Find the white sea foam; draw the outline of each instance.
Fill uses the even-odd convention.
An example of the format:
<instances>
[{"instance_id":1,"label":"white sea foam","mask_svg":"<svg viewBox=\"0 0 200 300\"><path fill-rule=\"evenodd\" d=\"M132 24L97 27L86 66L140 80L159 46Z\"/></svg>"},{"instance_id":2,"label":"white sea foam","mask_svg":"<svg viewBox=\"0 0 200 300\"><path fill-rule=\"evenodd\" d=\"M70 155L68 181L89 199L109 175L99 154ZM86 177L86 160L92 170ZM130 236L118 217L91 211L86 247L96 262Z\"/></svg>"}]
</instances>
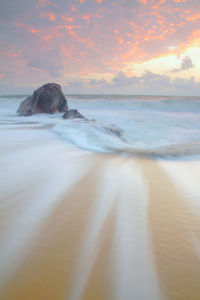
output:
<instances>
[{"instance_id":1,"label":"white sea foam","mask_svg":"<svg viewBox=\"0 0 200 300\"><path fill-rule=\"evenodd\" d=\"M85 99L70 96L68 101L70 108L77 108L87 119L96 121L68 120L63 120L61 114L51 115L40 114L29 117L20 117L15 114L21 98L0 99L1 119L1 126L5 128L8 126L20 127L22 123L28 127L32 127L49 126L49 130L51 130L63 139L80 147L81 148L96 152L123 152L132 154L153 155L168 155L175 156L196 155L200 154L200 98L189 98L175 99L171 97L160 100L161 98L145 100L147 97L140 98L127 96L116 97L112 96L93 97L88 95L83 97ZM109 130L115 128L119 133Z\"/></svg>"}]
</instances>

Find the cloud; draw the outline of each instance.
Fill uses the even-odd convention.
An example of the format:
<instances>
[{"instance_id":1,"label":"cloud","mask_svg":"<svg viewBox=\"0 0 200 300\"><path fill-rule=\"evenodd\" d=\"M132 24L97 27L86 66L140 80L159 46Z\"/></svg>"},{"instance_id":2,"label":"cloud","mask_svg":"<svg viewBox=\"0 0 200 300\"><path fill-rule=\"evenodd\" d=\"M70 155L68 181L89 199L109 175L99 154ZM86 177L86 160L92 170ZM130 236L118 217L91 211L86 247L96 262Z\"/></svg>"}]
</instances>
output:
<instances>
[{"instance_id":1,"label":"cloud","mask_svg":"<svg viewBox=\"0 0 200 300\"><path fill-rule=\"evenodd\" d=\"M48 72L51 77L57 78L61 76L62 75L63 67L62 57L61 56L58 49L55 47L56 48L50 50L50 54L41 52L40 51L39 49L35 49L35 54L34 56L29 54L28 52L24 53L24 57L26 58L27 64L29 67L34 68L40 70L44 70ZM48 36L46 38L48 41ZM54 59L51 58L54 57Z\"/></svg>"},{"instance_id":2,"label":"cloud","mask_svg":"<svg viewBox=\"0 0 200 300\"><path fill-rule=\"evenodd\" d=\"M181 70L187 70L194 67L194 66L190 57L186 56L187 57L184 57L181 63Z\"/></svg>"},{"instance_id":3,"label":"cloud","mask_svg":"<svg viewBox=\"0 0 200 300\"><path fill-rule=\"evenodd\" d=\"M92 86L102 86L107 85L107 81L104 79L99 80L95 79L90 79L89 81L89 85Z\"/></svg>"},{"instance_id":4,"label":"cloud","mask_svg":"<svg viewBox=\"0 0 200 300\"><path fill-rule=\"evenodd\" d=\"M65 89L69 90L69 89L74 91L76 92L83 88L84 88L85 83L83 81L79 80L74 80L69 82L67 82L69 83L64 85Z\"/></svg>"},{"instance_id":5,"label":"cloud","mask_svg":"<svg viewBox=\"0 0 200 300\"><path fill-rule=\"evenodd\" d=\"M195 46L199 48L199 25L200 20L198 12L200 7L199 0L179 1L117 0L113 1L97 0L18 0L0 0L0 37L1 41L0 50L1 57L0 66L1 73L12 87L15 80L16 84L24 81L24 85L28 85L37 72L38 81L45 81L45 74L52 81L59 80L64 82L66 77L79 78L82 82L87 78L90 87L95 88L95 78L113 78L112 87L117 88L133 87L142 88L145 82L155 90L155 83L168 85L169 77L160 77L153 68L141 76L127 77L125 71L130 67L133 73L135 64L143 63L169 54L183 55L185 49ZM198 66L192 56L182 58L181 67L170 71L168 75L173 77L176 72L193 69L198 74ZM98 82L98 87L110 88L110 82ZM9 78L11 69L14 74ZM180 76L185 76L183 71Z\"/></svg>"},{"instance_id":6,"label":"cloud","mask_svg":"<svg viewBox=\"0 0 200 300\"><path fill-rule=\"evenodd\" d=\"M9 1L5 0L1 0L0 3L0 23L12 23L16 21L25 20L31 20L36 13L37 8L36 5L37 2L34 0L24 1L26 0L19 0L15 1L11 0Z\"/></svg>"},{"instance_id":7,"label":"cloud","mask_svg":"<svg viewBox=\"0 0 200 300\"><path fill-rule=\"evenodd\" d=\"M107 81L106 79L94 80L90 80L87 84L85 83L82 85L88 88L90 87L93 91L96 86L96 91L101 92L106 92L115 94L119 93L124 94L135 94L170 95L187 95L196 96L200 95L200 86L198 82L192 77L188 79L177 78L173 79L166 75L162 75L147 71L139 76L127 76L122 71L115 75L111 81Z\"/></svg>"},{"instance_id":8,"label":"cloud","mask_svg":"<svg viewBox=\"0 0 200 300\"><path fill-rule=\"evenodd\" d=\"M172 73L177 72L184 71L189 69L194 68L194 66L190 57L186 56L182 59L180 68L175 68L170 71L170 72L174 72Z\"/></svg>"}]
</instances>

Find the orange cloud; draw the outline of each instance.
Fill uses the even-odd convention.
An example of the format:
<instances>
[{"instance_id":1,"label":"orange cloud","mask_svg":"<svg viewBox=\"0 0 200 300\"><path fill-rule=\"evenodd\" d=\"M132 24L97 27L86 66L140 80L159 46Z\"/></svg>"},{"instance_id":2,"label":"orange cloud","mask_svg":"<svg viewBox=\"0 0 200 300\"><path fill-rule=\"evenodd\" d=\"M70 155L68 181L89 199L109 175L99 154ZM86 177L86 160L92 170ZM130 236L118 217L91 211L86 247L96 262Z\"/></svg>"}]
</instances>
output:
<instances>
[{"instance_id":1,"label":"orange cloud","mask_svg":"<svg viewBox=\"0 0 200 300\"><path fill-rule=\"evenodd\" d=\"M186 20L191 21L192 21L196 20L200 18L200 13L197 13L193 15L189 15L186 19Z\"/></svg>"},{"instance_id":2,"label":"orange cloud","mask_svg":"<svg viewBox=\"0 0 200 300\"><path fill-rule=\"evenodd\" d=\"M82 28L78 25L61 25L56 27L58 28L56 29L67 29L69 34L70 35L74 38L78 39L78 34L75 30L74 32L74 29L80 29ZM60 33L57 33L57 37L60 37Z\"/></svg>"},{"instance_id":3,"label":"orange cloud","mask_svg":"<svg viewBox=\"0 0 200 300\"><path fill-rule=\"evenodd\" d=\"M69 30L69 34L75 38L77 38L77 36L78 36L76 32L72 30Z\"/></svg>"},{"instance_id":4,"label":"orange cloud","mask_svg":"<svg viewBox=\"0 0 200 300\"><path fill-rule=\"evenodd\" d=\"M87 45L89 48L93 48L94 44L90 39L87 39Z\"/></svg>"},{"instance_id":5,"label":"orange cloud","mask_svg":"<svg viewBox=\"0 0 200 300\"><path fill-rule=\"evenodd\" d=\"M76 5L72 5L71 8L72 11L75 12L77 11L77 6Z\"/></svg>"},{"instance_id":6,"label":"orange cloud","mask_svg":"<svg viewBox=\"0 0 200 300\"><path fill-rule=\"evenodd\" d=\"M99 4L103 3L102 2L102 0L96 0L95 2Z\"/></svg>"},{"instance_id":7,"label":"orange cloud","mask_svg":"<svg viewBox=\"0 0 200 300\"><path fill-rule=\"evenodd\" d=\"M66 28L67 29L69 34L74 38L77 39L78 37L78 35L76 31L73 30L76 29L80 29L81 27L77 25L70 25L72 26L68 25L64 25L66 26L62 26L62 28Z\"/></svg>"},{"instance_id":8,"label":"orange cloud","mask_svg":"<svg viewBox=\"0 0 200 300\"><path fill-rule=\"evenodd\" d=\"M49 1L45 0L38 0L40 6L43 7L47 6L51 3Z\"/></svg>"},{"instance_id":9,"label":"orange cloud","mask_svg":"<svg viewBox=\"0 0 200 300\"><path fill-rule=\"evenodd\" d=\"M82 28L78 25L66 25L63 27L68 29L69 30L78 29Z\"/></svg>"},{"instance_id":10,"label":"orange cloud","mask_svg":"<svg viewBox=\"0 0 200 300\"><path fill-rule=\"evenodd\" d=\"M86 56L86 52L80 51L79 50L78 55L82 56Z\"/></svg>"},{"instance_id":11,"label":"orange cloud","mask_svg":"<svg viewBox=\"0 0 200 300\"><path fill-rule=\"evenodd\" d=\"M154 34L155 32L155 30L151 29L150 29L146 32L149 34Z\"/></svg>"},{"instance_id":12,"label":"orange cloud","mask_svg":"<svg viewBox=\"0 0 200 300\"><path fill-rule=\"evenodd\" d=\"M24 24L22 23L16 23L16 25L15 23L16 27L24 27Z\"/></svg>"},{"instance_id":13,"label":"orange cloud","mask_svg":"<svg viewBox=\"0 0 200 300\"><path fill-rule=\"evenodd\" d=\"M53 13L49 12L48 11L47 15L49 19L49 20L54 21L55 21L56 17Z\"/></svg>"},{"instance_id":14,"label":"orange cloud","mask_svg":"<svg viewBox=\"0 0 200 300\"><path fill-rule=\"evenodd\" d=\"M167 28L163 30L162 29L162 33L167 34L168 33L172 33L176 32L176 29L172 28Z\"/></svg>"},{"instance_id":15,"label":"orange cloud","mask_svg":"<svg viewBox=\"0 0 200 300\"><path fill-rule=\"evenodd\" d=\"M156 40L161 40L159 41L164 40L166 39L164 35L161 34L159 35L156 36L156 35L151 36L153 35L146 35L144 38L145 41Z\"/></svg>"},{"instance_id":16,"label":"orange cloud","mask_svg":"<svg viewBox=\"0 0 200 300\"><path fill-rule=\"evenodd\" d=\"M153 4L152 9L156 10L160 7L158 5L154 5Z\"/></svg>"},{"instance_id":17,"label":"orange cloud","mask_svg":"<svg viewBox=\"0 0 200 300\"><path fill-rule=\"evenodd\" d=\"M157 23L161 25L165 24L164 23L164 20L163 19L159 19L158 21L157 19Z\"/></svg>"},{"instance_id":18,"label":"orange cloud","mask_svg":"<svg viewBox=\"0 0 200 300\"><path fill-rule=\"evenodd\" d=\"M60 46L62 47L60 47L63 54L65 56L71 59L72 57L72 55L68 49L63 45Z\"/></svg>"},{"instance_id":19,"label":"orange cloud","mask_svg":"<svg viewBox=\"0 0 200 300\"><path fill-rule=\"evenodd\" d=\"M118 36L115 37L115 38L121 46L122 43L123 45L124 39Z\"/></svg>"},{"instance_id":20,"label":"orange cloud","mask_svg":"<svg viewBox=\"0 0 200 300\"><path fill-rule=\"evenodd\" d=\"M86 22L90 23L90 17L92 16L88 15L84 15L86 16L83 16L83 18Z\"/></svg>"},{"instance_id":21,"label":"orange cloud","mask_svg":"<svg viewBox=\"0 0 200 300\"><path fill-rule=\"evenodd\" d=\"M134 28L132 29L137 29L137 27L136 22L135 24L132 20L130 23L129 21L129 25L130 25Z\"/></svg>"},{"instance_id":22,"label":"orange cloud","mask_svg":"<svg viewBox=\"0 0 200 300\"><path fill-rule=\"evenodd\" d=\"M103 16L99 14L95 14L96 18L103 18Z\"/></svg>"},{"instance_id":23,"label":"orange cloud","mask_svg":"<svg viewBox=\"0 0 200 300\"><path fill-rule=\"evenodd\" d=\"M37 29L30 29L30 31L33 35L34 34L41 32Z\"/></svg>"},{"instance_id":24,"label":"orange cloud","mask_svg":"<svg viewBox=\"0 0 200 300\"><path fill-rule=\"evenodd\" d=\"M126 36L131 37L132 37L132 34L128 33L125 33Z\"/></svg>"},{"instance_id":25,"label":"orange cloud","mask_svg":"<svg viewBox=\"0 0 200 300\"><path fill-rule=\"evenodd\" d=\"M47 36L43 36L43 40L48 41L54 37L51 35L45 35Z\"/></svg>"},{"instance_id":26,"label":"orange cloud","mask_svg":"<svg viewBox=\"0 0 200 300\"><path fill-rule=\"evenodd\" d=\"M68 22L73 22L73 18L72 17L63 16L61 17L63 21L64 20Z\"/></svg>"},{"instance_id":27,"label":"orange cloud","mask_svg":"<svg viewBox=\"0 0 200 300\"><path fill-rule=\"evenodd\" d=\"M7 50L9 51L0 51L0 56L5 56L3 57L12 58L20 56L19 55L19 53L16 53L12 50Z\"/></svg>"},{"instance_id":28,"label":"orange cloud","mask_svg":"<svg viewBox=\"0 0 200 300\"><path fill-rule=\"evenodd\" d=\"M179 3L183 2L183 3L188 1L186 0L173 0L174 2Z\"/></svg>"},{"instance_id":29,"label":"orange cloud","mask_svg":"<svg viewBox=\"0 0 200 300\"><path fill-rule=\"evenodd\" d=\"M188 48L193 47L199 47L200 43L200 30L196 30L192 32L192 37L189 42L188 44Z\"/></svg>"},{"instance_id":30,"label":"orange cloud","mask_svg":"<svg viewBox=\"0 0 200 300\"><path fill-rule=\"evenodd\" d=\"M0 74L0 80L5 76L2 74Z\"/></svg>"},{"instance_id":31,"label":"orange cloud","mask_svg":"<svg viewBox=\"0 0 200 300\"><path fill-rule=\"evenodd\" d=\"M178 55L182 54L182 53L187 51L188 49L197 47L198 48L199 48L200 42L200 30L196 30L192 32L190 37L186 42L180 43L176 45L176 49L175 53Z\"/></svg>"},{"instance_id":32,"label":"orange cloud","mask_svg":"<svg viewBox=\"0 0 200 300\"><path fill-rule=\"evenodd\" d=\"M146 5L147 4L147 0L140 0L142 4Z\"/></svg>"}]
</instances>

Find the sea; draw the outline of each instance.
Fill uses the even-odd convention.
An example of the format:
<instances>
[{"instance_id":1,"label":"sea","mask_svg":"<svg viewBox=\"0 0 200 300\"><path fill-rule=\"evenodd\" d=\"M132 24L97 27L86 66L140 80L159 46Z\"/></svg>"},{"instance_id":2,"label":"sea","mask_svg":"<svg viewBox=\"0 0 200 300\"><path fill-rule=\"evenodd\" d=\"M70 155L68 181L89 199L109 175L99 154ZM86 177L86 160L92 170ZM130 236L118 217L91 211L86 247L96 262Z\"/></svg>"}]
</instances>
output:
<instances>
[{"instance_id":1,"label":"sea","mask_svg":"<svg viewBox=\"0 0 200 300\"><path fill-rule=\"evenodd\" d=\"M14 95L0 96L0 299L5 300L142 300L200 300L200 294L200 97L133 95L82 95L65 95L70 109L77 109L86 119L63 119L63 113L49 114L38 114L26 117L19 116L16 111L27 95Z\"/></svg>"},{"instance_id":2,"label":"sea","mask_svg":"<svg viewBox=\"0 0 200 300\"><path fill-rule=\"evenodd\" d=\"M85 121L80 119L66 120L62 119L62 114L46 115L48 114L39 114L28 117L19 117L16 113L18 106L25 97L24 95L0 96L0 114L1 126L16 126L16 129L23 122L26 127L33 125L36 127L48 126L49 130L62 139L83 149L94 152L101 153L123 153L129 155L146 155L165 158L184 158L189 159L200 154L200 97L155 96L113 95L66 95L67 101L70 109L78 109L89 121Z\"/></svg>"}]
</instances>

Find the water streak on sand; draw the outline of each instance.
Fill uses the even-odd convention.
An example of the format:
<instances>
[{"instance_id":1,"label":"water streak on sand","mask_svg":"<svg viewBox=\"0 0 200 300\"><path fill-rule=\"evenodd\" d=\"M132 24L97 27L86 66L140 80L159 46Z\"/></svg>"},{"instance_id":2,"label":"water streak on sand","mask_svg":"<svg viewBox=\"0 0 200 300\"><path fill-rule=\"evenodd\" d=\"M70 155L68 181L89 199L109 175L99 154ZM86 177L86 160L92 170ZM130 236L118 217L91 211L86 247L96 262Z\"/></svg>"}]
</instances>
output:
<instances>
[{"instance_id":1,"label":"water streak on sand","mask_svg":"<svg viewBox=\"0 0 200 300\"><path fill-rule=\"evenodd\" d=\"M10 217L5 221L6 231L3 230L1 237L0 274L1 282L7 279L7 276L16 269L27 254L27 247L31 246L30 244L35 234L41 226L41 224L56 204L56 199L59 199L60 195L71 186L75 184L85 173L84 169L90 165L90 162L76 151L68 152L68 156L65 155L65 149L59 143L55 145L49 144L45 134L41 134L45 141L45 145L40 145L29 142L28 148L21 148L10 153L2 156L0 162L2 175L1 182L1 203L0 207L4 220L4 211L9 213ZM56 159L52 159L56 153L57 155ZM7 140L9 140L9 133L7 133ZM68 173L70 168L70 177ZM67 168L62 167L67 165Z\"/></svg>"},{"instance_id":2,"label":"water streak on sand","mask_svg":"<svg viewBox=\"0 0 200 300\"><path fill-rule=\"evenodd\" d=\"M36 116L29 120L15 118L13 122L6 115L3 119L0 131L0 262L0 298L4 300L33 300L37 299L60 300L130 300L134 299L165 300L183 300L188 299L199 300L200 292L200 161L193 156L190 160L153 159L131 155L125 151L118 151L113 154L99 154L79 149L65 140L61 134L64 129L76 133L81 130L81 123L68 123L69 129L58 116ZM105 131L92 127L88 131L87 124L79 136L81 142L86 142L93 147L105 139L108 146L116 142L115 149L121 142L115 137L106 136ZM62 126L58 136L51 130L57 126ZM190 127L193 137L199 129ZM144 138L148 145L148 135L144 134ZM168 151L177 147L170 145ZM153 150L141 148L145 152ZM140 121L136 124L141 130ZM83 136L91 139L82 140ZM193 144L198 145L198 138ZM200 118L196 116L195 122ZM182 149L178 149L181 155ZM192 141L187 142L191 145Z\"/></svg>"}]
</instances>

